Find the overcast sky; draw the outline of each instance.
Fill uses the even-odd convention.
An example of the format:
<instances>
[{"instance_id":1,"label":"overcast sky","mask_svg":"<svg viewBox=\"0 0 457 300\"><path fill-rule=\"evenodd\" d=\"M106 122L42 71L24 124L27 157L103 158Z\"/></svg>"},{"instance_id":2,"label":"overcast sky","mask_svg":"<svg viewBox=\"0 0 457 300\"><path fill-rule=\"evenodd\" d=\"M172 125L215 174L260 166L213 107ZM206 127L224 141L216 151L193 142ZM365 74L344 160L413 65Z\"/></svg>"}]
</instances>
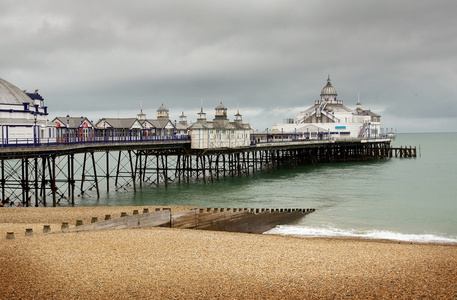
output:
<instances>
[{"instance_id":1,"label":"overcast sky","mask_svg":"<svg viewBox=\"0 0 457 300\"><path fill-rule=\"evenodd\" d=\"M245 122L249 122L254 129L262 130L284 120L313 105L318 98L329 74L340 99L349 107L354 108L359 95L363 107L381 115L382 128L395 128L398 132L457 131L457 1L400 1L396 0L370 1L286 1L244 1L137 1L22 1L0 1L0 77L30 92L38 87L52 118L63 115L86 116L95 121L103 117L136 117L141 105L148 118L155 118L158 107L163 103L170 111L170 119L175 120L184 111L190 121L195 121L202 102L208 119L214 118L214 109L222 100L232 121L238 107Z\"/></svg>"}]
</instances>

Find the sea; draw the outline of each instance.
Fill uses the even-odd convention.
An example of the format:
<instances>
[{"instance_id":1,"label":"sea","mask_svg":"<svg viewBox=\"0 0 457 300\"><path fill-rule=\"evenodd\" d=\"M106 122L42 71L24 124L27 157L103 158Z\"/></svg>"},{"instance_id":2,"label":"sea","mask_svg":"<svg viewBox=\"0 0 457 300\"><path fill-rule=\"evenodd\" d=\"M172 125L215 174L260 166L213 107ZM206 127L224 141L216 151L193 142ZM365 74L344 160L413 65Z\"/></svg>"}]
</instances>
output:
<instances>
[{"instance_id":1,"label":"sea","mask_svg":"<svg viewBox=\"0 0 457 300\"><path fill-rule=\"evenodd\" d=\"M328 163L316 165L305 165L297 168L285 167L271 173L261 172L244 177L224 178L211 183L199 183L171 184L167 187L145 186L135 192L129 189L117 192L102 193L100 198L88 196L76 199L76 206L159 206L178 205L198 207L225 208L315 208L314 212L291 224L277 226L265 234L289 235L299 237L327 237L381 239L411 242L457 244L457 133L398 133L392 143L393 147L408 146L416 146L417 158L392 158L366 162Z\"/></svg>"}]
</instances>

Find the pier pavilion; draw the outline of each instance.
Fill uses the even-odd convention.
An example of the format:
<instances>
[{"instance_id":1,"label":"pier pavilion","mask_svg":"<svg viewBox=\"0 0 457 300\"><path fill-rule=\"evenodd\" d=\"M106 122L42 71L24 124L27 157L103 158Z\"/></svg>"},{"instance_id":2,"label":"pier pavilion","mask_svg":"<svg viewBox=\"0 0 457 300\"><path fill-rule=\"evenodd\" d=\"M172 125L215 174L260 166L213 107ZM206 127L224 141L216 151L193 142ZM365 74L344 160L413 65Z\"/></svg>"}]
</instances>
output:
<instances>
[{"instance_id":1,"label":"pier pavilion","mask_svg":"<svg viewBox=\"0 0 457 300\"><path fill-rule=\"evenodd\" d=\"M230 122L227 116L227 109L222 102L215 108L215 118L211 121L207 121L206 117L206 113L203 112L203 106L198 114L197 122L188 127L191 138L191 149L206 149L229 148L235 148L249 146L251 142L251 134L252 130L250 125L242 122L242 116L238 110L234 121Z\"/></svg>"},{"instance_id":2,"label":"pier pavilion","mask_svg":"<svg viewBox=\"0 0 457 300\"><path fill-rule=\"evenodd\" d=\"M12 83L0 78L0 139L2 145L6 145L28 143L37 143L40 139L55 138L56 134L55 126L47 120L48 114L48 108L44 105L44 100L36 89L33 93L29 93L20 89Z\"/></svg>"},{"instance_id":3,"label":"pier pavilion","mask_svg":"<svg viewBox=\"0 0 457 300\"><path fill-rule=\"evenodd\" d=\"M89 141L95 137L95 127L93 123L87 118L82 116L80 117L71 117L68 115L65 117L57 117L52 120L56 127L56 142L60 143L64 143L72 141L78 142Z\"/></svg>"},{"instance_id":4,"label":"pier pavilion","mask_svg":"<svg viewBox=\"0 0 457 300\"><path fill-rule=\"evenodd\" d=\"M305 135L310 137L314 136L317 137L325 135L330 139L359 138L376 138L382 135L380 122L381 116L369 110L364 110L358 99L355 109L351 109L343 104L343 100L338 99L338 95L336 90L331 83L330 76L328 76L327 83L322 89L320 95L320 99L315 101L313 106L299 113L295 119L287 119L285 123L275 124L271 131L285 133L295 133Z\"/></svg>"}]
</instances>

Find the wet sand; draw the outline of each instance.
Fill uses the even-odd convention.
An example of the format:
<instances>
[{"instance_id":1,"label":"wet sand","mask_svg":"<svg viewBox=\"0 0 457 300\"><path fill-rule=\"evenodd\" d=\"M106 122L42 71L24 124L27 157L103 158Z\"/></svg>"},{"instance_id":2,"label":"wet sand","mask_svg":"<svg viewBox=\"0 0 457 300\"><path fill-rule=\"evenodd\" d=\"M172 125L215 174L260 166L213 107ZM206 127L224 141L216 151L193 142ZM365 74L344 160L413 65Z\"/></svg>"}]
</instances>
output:
<instances>
[{"instance_id":1,"label":"wet sand","mask_svg":"<svg viewBox=\"0 0 457 300\"><path fill-rule=\"evenodd\" d=\"M0 208L0 299L239 299L315 299L319 298L388 299L394 298L407 299L457 299L457 245L417 244L370 240L301 238L269 235L262 235L162 228L91 231L75 233L60 233L61 222L67 222L74 227L77 218L88 224L94 215L101 221L107 213L119 218L121 212L132 213L133 209L142 211L143 207L84 207L80 208ZM51 225L51 233L42 234L43 225ZM25 228L33 228L34 236L25 236ZM6 233L15 231L15 239L6 239ZM172 213L186 208L172 207Z\"/></svg>"}]
</instances>

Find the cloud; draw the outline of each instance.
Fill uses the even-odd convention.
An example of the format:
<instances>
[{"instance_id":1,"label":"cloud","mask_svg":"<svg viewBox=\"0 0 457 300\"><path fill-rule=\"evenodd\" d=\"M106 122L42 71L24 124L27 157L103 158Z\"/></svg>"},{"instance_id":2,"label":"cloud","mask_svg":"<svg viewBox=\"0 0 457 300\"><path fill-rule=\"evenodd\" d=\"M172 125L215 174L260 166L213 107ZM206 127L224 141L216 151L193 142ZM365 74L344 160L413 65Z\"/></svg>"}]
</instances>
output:
<instances>
[{"instance_id":1,"label":"cloud","mask_svg":"<svg viewBox=\"0 0 457 300\"><path fill-rule=\"evenodd\" d=\"M428 130L449 131L440 120L457 120L456 95L457 63L455 54L457 49L456 2L452 1L343 1L157 1L74 1L70 2L37 0L32 2L21 1L0 3L0 29L2 33L0 53L1 77L24 89L39 88L52 114L71 112L109 117L108 113L131 116L142 99L144 110L152 116L163 101L176 119L183 110L190 117L200 109L201 98L209 116L221 99L227 107L235 112L238 106L243 117L257 127L270 127L286 118L294 118L298 108L310 107L318 97L328 75L346 105L353 108L359 95L364 107L383 112L383 120L397 122L405 131L416 130L417 126L407 125L418 120L430 120Z\"/></svg>"}]
</instances>

